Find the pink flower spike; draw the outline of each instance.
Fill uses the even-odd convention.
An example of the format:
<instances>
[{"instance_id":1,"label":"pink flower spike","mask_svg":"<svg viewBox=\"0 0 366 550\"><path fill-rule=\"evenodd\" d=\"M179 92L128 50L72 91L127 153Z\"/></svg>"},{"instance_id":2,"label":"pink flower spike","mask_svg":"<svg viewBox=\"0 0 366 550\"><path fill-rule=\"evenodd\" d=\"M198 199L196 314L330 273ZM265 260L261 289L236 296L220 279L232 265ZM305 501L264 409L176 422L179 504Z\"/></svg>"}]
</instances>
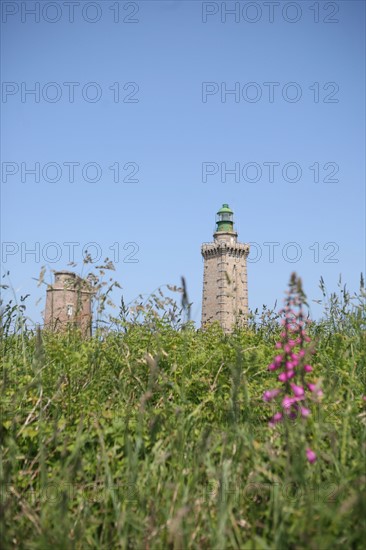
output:
<instances>
[{"instance_id":1,"label":"pink flower spike","mask_svg":"<svg viewBox=\"0 0 366 550\"><path fill-rule=\"evenodd\" d=\"M287 380L287 374L288 373L284 372L282 373L278 376L278 380L282 382L288 381Z\"/></svg>"},{"instance_id":2,"label":"pink flower spike","mask_svg":"<svg viewBox=\"0 0 366 550\"><path fill-rule=\"evenodd\" d=\"M308 460L311 464L315 462L317 459L316 453L309 448L307 448L306 451L306 455Z\"/></svg>"},{"instance_id":3,"label":"pink flower spike","mask_svg":"<svg viewBox=\"0 0 366 550\"><path fill-rule=\"evenodd\" d=\"M281 349L282 347L282 346L281 342L277 342L275 345L276 350L277 349Z\"/></svg>"},{"instance_id":4,"label":"pink flower spike","mask_svg":"<svg viewBox=\"0 0 366 550\"><path fill-rule=\"evenodd\" d=\"M303 397L304 395L304 388L301 386L296 385L293 383L291 383L291 387L293 391L295 396L298 397Z\"/></svg>"},{"instance_id":5,"label":"pink flower spike","mask_svg":"<svg viewBox=\"0 0 366 550\"><path fill-rule=\"evenodd\" d=\"M263 400L267 402L271 401L273 399L280 393L280 389L275 389L271 390L268 390L264 392L263 396Z\"/></svg>"},{"instance_id":6,"label":"pink flower spike","mask_svg":"<svg viewBox=\"0 0 366 550\"><path fill-rule=\"evenodd\" d=\"M308 417L311 413L312 412L308 409L304 407L301 408L301 413L304 418Z\"/></svg>"},{"instance_id":7,"label":"pink flower spike","mask_svg":"<svg viewBox=\"0 0 366 550\"><path fill-rule=\"evenodd\" d=\"M315 391L316 387L316 385L312 383L307 383L307 385L310 391L313 392Z\"/></svg>"},{"instance_id":8,"label":"pink flower spike","mask_svg":"<svg viewBox=\"0 0 366 550\"><path fill-rule=\"evenodd\" d=\"M295 376L295 372L293 371L288 371L287 374L287 378L288 380L294 377Z\"/></svg>"},{"instance_id":9,"label":"pink flower spike","mask_svg":"<svg viewBox=\"0 0 366 550\"><path fill-rule=\"evenodd\" d=\"M268 370L271 371L276 370L278 367L273 363L272 363L268 365Z\"/></svg>"},{"instance_id":10,"label":"pink flower spike","mask_svg":"<svg viewBox=\"0 0 366 550\"><path fill-rule=\"evenodd\" d=\"M311 365L306 364L305 366L304 364L304 368L305 372L311 372L313 369Z\"/></svg>"},{"instance_id":11,"label":"pink flower spike","mask_svg":"<svg viewBox=\"0 0 366 550\"><path fill-rule=\"evenodd\" d=\"M277 355L274 360L274 363L278 365L280 365L282 363L282 359L283 359L282 355Z\"/></svg>"}]
</instances>

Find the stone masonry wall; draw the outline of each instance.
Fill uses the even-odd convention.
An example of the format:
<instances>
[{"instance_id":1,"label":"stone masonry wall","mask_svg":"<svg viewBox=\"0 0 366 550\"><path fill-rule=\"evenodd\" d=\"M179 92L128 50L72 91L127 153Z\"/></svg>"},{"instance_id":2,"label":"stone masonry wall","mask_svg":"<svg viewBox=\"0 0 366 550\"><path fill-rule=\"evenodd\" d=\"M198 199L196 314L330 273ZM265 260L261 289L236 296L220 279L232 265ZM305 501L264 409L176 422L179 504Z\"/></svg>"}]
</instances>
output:
<instances>
[{"instance_id":1,"label":"stone masonry wall","mask_svg":"<svg viewBox=\"0 0 366 550\"><path fill-rule=\"evenodd\" d=\"M230 332L235 324L244 325L248 315L247 264L246 260L249 253L249 245L236 242L236 233L214 233L215 242L202 244L201 252L204 259L204 266L202 312L202 326L217 320L226 332Z\"/></svg>"},{"instance_id":2,"label":"stone masonry wall","mask_svg":"<svg viewBox=\"0 0 366 550\"><path fill-rule=\"evenodd\" d=\"M86 289L85 282L74 273L70 272L55 272L55 283L47 289L45 315L45 328L54 331L63 331L70 325L78 326L84 335L88 337L91 333L92 315L91 307L92 293Z\"/></svg>"}]
</instances>

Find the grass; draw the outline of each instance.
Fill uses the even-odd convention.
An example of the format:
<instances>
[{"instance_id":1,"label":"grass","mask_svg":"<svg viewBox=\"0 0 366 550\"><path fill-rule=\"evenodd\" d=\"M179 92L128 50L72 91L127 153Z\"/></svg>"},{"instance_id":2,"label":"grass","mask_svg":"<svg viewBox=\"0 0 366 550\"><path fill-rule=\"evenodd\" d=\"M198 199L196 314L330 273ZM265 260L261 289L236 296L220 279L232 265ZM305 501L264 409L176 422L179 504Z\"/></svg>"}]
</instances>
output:
<instances>
[{"instance_id":1,"label":"grass","mask_svg":"<svg viewBox=\"0 0 366 550\"><path fill-rule=\"evenodd\" d=\"M323 284L325 317L309 329L317 347L313 360L314 376L321 380L324 396L321 404L314 403L305 429L318 458L313 465L306 460L303 421L299 418L272 429L267 426L274 407L261 399L264 391L274 386L275 377L266 369L276 352L274 346L280 330L274 313L265 311L260 322L252 318L248 327L226 336L216 324L204 331L196 331L190 322L178 321L179 307L159 295L140 308L132 319L127 319L125 307L111 329L100 331L86 341L75 329L61 335L29 330L22 321L24 310L10 305L4 310L1 337L2 375L1 448L1 535L3 548L46 549L126 548L137 549L295 549L364 548L366 515L365 434L366 423L365 380L366 347L364 290L351 299L346 290L328 297Z\"/></svg>"}]
</instances>

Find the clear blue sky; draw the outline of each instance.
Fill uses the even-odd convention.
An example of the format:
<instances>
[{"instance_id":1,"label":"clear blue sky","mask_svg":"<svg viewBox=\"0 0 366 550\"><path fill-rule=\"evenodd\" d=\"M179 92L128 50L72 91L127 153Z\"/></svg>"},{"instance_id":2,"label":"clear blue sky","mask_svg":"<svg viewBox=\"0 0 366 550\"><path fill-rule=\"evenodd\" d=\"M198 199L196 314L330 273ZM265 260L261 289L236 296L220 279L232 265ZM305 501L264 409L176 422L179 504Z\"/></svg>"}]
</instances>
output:
<instances>
[{"instance_id":1,"label":"clear blue sky","mask_svg":"<svg viewBox=\"0 0 366 550\"><path fill-rule=\"evenodd\" d=\"M237 16L221 13L221 2L178 1L96 2L82 11L87 3L82 0L74 8L74 23L70 23L69 7L58 1L59 9L40 1L39 23L29 12L36 2L3 2L2 40L2 240L5 245L2 270L8 271L18 297L29 292L28 315L39 322L44 305L44 288L38 289L35 280L44 264L50 269L68 268L69 250L65 242L81 243L75 249L75 261L82 267L81 247L87 243L98 242L104 256L113 257L117 242L121 253L115 272L127 302L165 283L179 284L181 274L186 277L195 322L200 323L202 275L201 243L212 240L215 213L224 202L233 208L240 241L258 243L263 254L255 263L256 247L248 264L249 300L252 309L281 300L292 270L301 274L309 299L320 298L318 283L322 274L329 289L334 291L340 273L351 289L357 289L365 261L365 63L365 5L364 1L318 2L299 1L274 7L273 23L265 3L257 2L259 8L240 1ZM298 182L285 181L281 172L286 163L296 163L303 170ZM226 182L221 180L221 162L229 169L240 163L240 182L228 173ZM91 182L95 172L91 166L84 179L81 170L86 163L97 163L102 173L99 181ZM125 243L137 243L136 263L122 262L134 248L123 249ZM207 161L219 172L202 181L202 164ZM21 169L40 164L40 182ZM51 182L57 171L51 166L42 176L46 164L55 162L62 168L59 181ZM61 258L55 263L46 260L57 252L46 244L56 241ZM40 91L39 103L24 91L38 84ZM120 182L114 182L110 165L121 164ZM232 94L220 99L220 90L239 88L239 98ZM136 163L140 169L131 181L122 181L135 167L125 163ZM70 103L67 82L76 82L74 102ZM68 162L76 162L74 183L69 181ZM268 181L268 162L276 163L273 182ZM202 82L210 82L212 93L202 98ZM25 249L33 249L39 243L41 255L24 255ZM269 82L276 82L273 102L269 101ZM301 251L301 258L296 264L284 260L288 258ZM336 165L340 168L333 181L325 181ZM286 179L296 178L295 168L289 166ZM259 181L254 181L256 167L255 162L263 172ZM269 242L275 243L273 262L269 256ZM98 102L91 101L97 89L102 95ZM302 95L298 102L290 101L300 89ZM314 182L316 169L319 162L319 182ZM257 102L250 101L256 93L263 95ZM62 94L58 102L51 102L57 92ZM119 82L120 102L114 99ZM297 249L286 246L289 242L297 243ZM120 4L119 23L114 21ZM126 96L138 102L122 102ZM235 2L225 2L229 11Z\"/></svg>"}]
</instances>

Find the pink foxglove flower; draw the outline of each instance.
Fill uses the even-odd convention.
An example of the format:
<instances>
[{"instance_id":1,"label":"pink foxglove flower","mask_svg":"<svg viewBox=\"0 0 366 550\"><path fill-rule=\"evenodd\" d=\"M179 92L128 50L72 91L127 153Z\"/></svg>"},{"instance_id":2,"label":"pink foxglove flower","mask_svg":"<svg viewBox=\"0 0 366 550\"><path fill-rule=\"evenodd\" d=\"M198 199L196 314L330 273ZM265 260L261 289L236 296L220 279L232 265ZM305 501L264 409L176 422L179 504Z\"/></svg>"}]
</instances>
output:
<instances>
[{"instance_id":1,"label":"pink foxglove flower","mask_svg":"<svg viewBox=\"0 0 366 550\"><path fill-rule=\"evenodd\" d=\"M289 289L286 293L285 307L279 312L282 317L281 324L280 340L275 345L275 349L280 350L280 354L276 355L268 367L268 371L279 371L277 378L281 385L277 388L265 391L262 399L267 402L275 400L278 404L279 410L272 417L269 423L272 427L285 419L301 418L304 422L311 414L309 403L319 400L323 394L319 383L306 382L306 375L313 370L309 357L315 353L314 346L308 344L312 341L307 333L308 321L305 317L304 308L306 298L302 289L301 281L294 272L290 281ZM316 453L308 447L306 451L308 462L313 463L316 459Z\"/></svg>"},{"instance_id":2,"label":"pink foxglove flower","mask_svg":"<svg viewBox=\"0 0 366 550\"><path fill-rule=\"evenodd\" d=\"M269 390L265 391L263 395L263 400L267 402L269 402L275 398L279 394L281 390L279 388L275 388L277 389Z\"/></svg>"},{"instance_id":3,"label":"pink foxglove flower","mask_svg":"<svg viewBox=\"0 0 366 550\"><path fill-rule=\"evenodd\" d=\"M282 420L282 413L278 412L274 414L274 415L271 419L269 423L270 426L273 426Z\"/></svg>"},{"instance_id":4,"label":"pink foxglove flower","mask_svg":"<svg viewBox=\"0 0 366 550\"><path fill-rule=\"evenodd\" d=\"M293 405L297 403L297 401L296 397L285 396L282 401L282 407L286 410L290 409Z\"/></svg>"},{"instance_id":5,"label":"pink foxglove flower","mask_svg":"<svg viewBox=\"0 0 366 550\"><path fill-rule=\"evenodd\" d=\"M285 381L289 380L295 376L295 375L294 371L291 371L291 370L287 372L283 372L278 376L278 380L282 382L287 382Z\"/></svg>"},{"instance_id":6,"label":"pink foxglove flower","mask_svg":"<svg viewBox=\"0 0 366 550\"><path fill-rule=\"evenodd\" d=\"M309 448L307 448L306 451L306 455L309 462L310 463L312 464L313 463L317 460L317 457L315 452Z\"/></svg>"},{"instance_id":7,"label":"pink foxglove flower","mask_svg":"<svg viewBox=\"0 0 366 550\"><path fill-rule=\"evenodd\" d=\"M302 398L304 396L305 392L303 387L295 384L293 383L290 384L294 394L296 397L300 397Z\"/></svg>"}]
</instances>

